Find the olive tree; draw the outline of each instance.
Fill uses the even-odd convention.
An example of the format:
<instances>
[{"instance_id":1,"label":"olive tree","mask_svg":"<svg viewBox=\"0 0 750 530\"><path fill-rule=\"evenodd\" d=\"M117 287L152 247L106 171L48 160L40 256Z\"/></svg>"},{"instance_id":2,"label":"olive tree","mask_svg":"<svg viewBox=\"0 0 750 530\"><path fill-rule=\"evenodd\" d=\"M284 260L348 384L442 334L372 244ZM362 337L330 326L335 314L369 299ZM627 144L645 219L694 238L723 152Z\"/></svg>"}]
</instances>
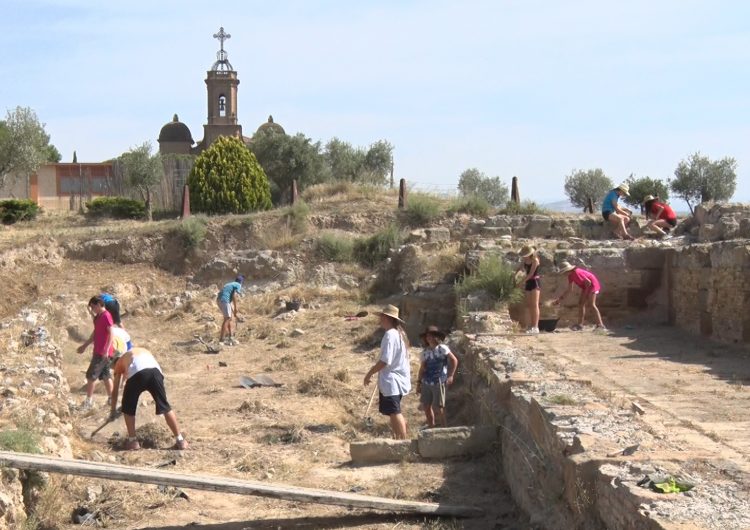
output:
<instances>
[{"instance_id":1,"label":"olive tree","mask_svg":"<svg viewBox=\"0 0 750 530\"><path fill-rule=\"evenodd\" d=\"M36 171L40 165L46 162L59 162L60 154L56 148L49 143L50 137L45 131L44 124L40 123L35 112L31 108L19 106L7 112L5 120L0 121L0 186L4 185L7 178L12 175L27 175Z\"/></svg>"},{"instance_id":2,"label":"olive tree","mask_svg":"<svg viewBox=\"0 0 750 530\"><path fill-rule=\"evenodd\" d=\"M146 142L122 154L118 159L122 167L124 179L127 184L138 191L145 202L147 218L150 222L153 218L152 199L153 187L159 184L164 176L163 162L159 153L152 154L152 146L150 142Z\"/></svg>"},{"instance_id":3,"label":"olive tree","mask_svg":"<svg viewBox=\"0 0 750 530\"><path fill-rule=\"evenodd\" d=\"M584 209L588 208L589 200L594 204L600 203L608 191L614 188L612 181L604 174L603 170L599 168L585 170L573 170L570 175L565 177L564 189L567 196L571 203L575 206Z\"/></svg>"},{"instance_id":4,"label":"olive tree","mask_svg":"<svg viewBox=\"0 0 750 530\"><path fill-rule=\"evenodd\" d=\"M702 156L698 151L680 162L675 170L675 179L670 181L670 187L674 194L684 200L692 213L694 209L694 204L710 201L719 201L731 199L736 188L736 175L737 161L731 157L726 157L712 162L707 156Z\"/></svg>"},{"instance_id":5,"label":"olive tree","mask_svg":"<svg viewBox=\"0 0 750 530\"><path fill-rule=\"evenodd\" d=\"M489 177L479 170L475 168L471 168L462 172L459 178L458 185L458 189L462 196L469 197L480 197L484 199L492 206L497 207L501 207L506 205L509 199L509 193L508 186L501 181L499 177Z\"/></svg>"}]
</instances>

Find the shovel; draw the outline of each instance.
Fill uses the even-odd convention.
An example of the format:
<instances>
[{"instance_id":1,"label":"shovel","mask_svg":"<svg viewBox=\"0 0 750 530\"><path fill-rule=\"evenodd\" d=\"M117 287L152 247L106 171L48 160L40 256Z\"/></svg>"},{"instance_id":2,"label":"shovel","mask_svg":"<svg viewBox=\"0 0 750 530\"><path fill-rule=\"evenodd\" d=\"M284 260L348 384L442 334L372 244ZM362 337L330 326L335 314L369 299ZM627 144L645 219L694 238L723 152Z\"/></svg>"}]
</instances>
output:
<instances>
[{"instance_id":1,"label":"shovel","mask_svg":"<svg viewBox=\"0 0 750 530\"><path fill-rule=\"evenodd\" d=\"M374 386L373 391L369 400L364 416L364 422L367 426L371 426L373 423L373 419L369 416L369 412L376 393L378 389L377 382Z\"/></svg>"},{"instance_id":2,"label":"shovel","mask_svg":"<svg viewBox=\"0 0 750 530\"><path fill-rule=\"evenodd\" d=\"M112 422L118 417L120 416L121 412L117 411L114 417L108 417L106 421L98 427L91 433L90 438L92 438L107 425Z\"/></svg>"}]
</instances>

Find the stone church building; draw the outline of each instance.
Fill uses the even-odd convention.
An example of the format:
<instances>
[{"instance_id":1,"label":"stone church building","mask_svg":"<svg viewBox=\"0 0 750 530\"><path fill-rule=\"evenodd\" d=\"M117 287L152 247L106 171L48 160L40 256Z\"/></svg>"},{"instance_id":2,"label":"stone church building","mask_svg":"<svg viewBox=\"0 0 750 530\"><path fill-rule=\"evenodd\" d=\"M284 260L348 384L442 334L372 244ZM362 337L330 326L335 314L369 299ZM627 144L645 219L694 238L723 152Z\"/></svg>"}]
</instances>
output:
<instances>
[{"instance_id":1,"label":"stone church building","mask_svg":"<svg viewBox=\"0 0 750 530\"><path fill-rule=\"evenodd\" d=\"M181 155L197 155L207 148L220 136L230 136L241 138L248 146L252 141L252 137L243 136L242 126L238 121L238 87L240 81L236 72L228 59L228 55L224 47L224 42L231 37L222 27L213 37L220 41L220 49L217 53L217 59L207 74L205 81L207 89L207 122L203 127L203 139L195 142L187 125L179 121L178 115L175 114L172 121L163 126L158 137L159 151L162 155L174 154ZM271 132L285 134L283 127L273 121L273 117L269 116L268 121L260 126L256 132Z\"/></svg>"}]
</instances>

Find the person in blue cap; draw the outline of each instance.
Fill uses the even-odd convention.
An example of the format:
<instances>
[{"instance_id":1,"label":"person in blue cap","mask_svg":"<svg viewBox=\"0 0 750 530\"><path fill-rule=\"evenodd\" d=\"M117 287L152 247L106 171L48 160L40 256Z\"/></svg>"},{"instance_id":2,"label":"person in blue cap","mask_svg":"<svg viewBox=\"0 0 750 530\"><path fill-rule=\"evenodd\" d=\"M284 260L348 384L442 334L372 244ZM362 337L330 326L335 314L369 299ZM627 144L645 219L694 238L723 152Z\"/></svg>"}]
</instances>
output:
<instances>
[{"instance_id":1,"label":"person in blue cap","mask_svg":"<svg viewBox=\"0 0 750 530\"><path fill-rule=\"evenodd\" d=\"M237 305L237 299L241 292L242 284L245 278L243 275L238 275L235 280L224 285L217 295L217 304L222 314L223 318L220 334L219 342L223 343L226 345L231 346L239 344L233 336L235 327L235 321L238 316Z\"/></svg>"}]
</instances>

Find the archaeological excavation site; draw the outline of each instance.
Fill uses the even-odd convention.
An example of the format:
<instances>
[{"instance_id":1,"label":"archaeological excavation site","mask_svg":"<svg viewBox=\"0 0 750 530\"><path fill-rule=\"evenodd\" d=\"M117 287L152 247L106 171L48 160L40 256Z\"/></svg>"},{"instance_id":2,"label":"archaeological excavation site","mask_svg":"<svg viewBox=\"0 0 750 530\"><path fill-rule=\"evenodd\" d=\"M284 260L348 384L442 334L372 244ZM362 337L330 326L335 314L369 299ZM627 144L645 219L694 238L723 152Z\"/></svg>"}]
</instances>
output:
<instances>
[{"instance_id":1,"label":"archaeological excavation site","mask_svg":"<svg viewBox=\"0 0 750 530\"><path fill-rule=\"evenodd\" d=\"M307 189L298 205L247 215L142 221L86 220L77 215L50 214L0 230L0 345L0 529L37 530L92 528L167 530L198 528L213 530L330 528L405 529L749 529L750 519L750 205L705 203L679 222L668 239L649 235L637 215L629 227L635 241L617 240L599 215L548 213L475 215L443 209L434 219L420 223L398 207L394 192L326 185ZM134 451L122 415L112 419L104 385L96 383L92 404L85 403L89 352L77 353L94 329L87 303L104 292L119 300L122 322L135 347L148 349L160 365L168 398L188 447L180 449L149 392L139 398L135 425L139 449ZM408 338L412 384L420 371L423 331L430 325L440 329L459 366L446 394L446 427L429 427L414 385L401 404L407 427L407 439L394 439L372 388L362 381L379 356L383 334L378 316L389 304L397 308ZM501 298L484 277L519 269L521 248L531 248L539 260L540 333L526 333L529 315L521 293L512 283ZM579 329L579 289L557 303L577 268L592 272L601 284L596 300L604 326L598 326L590 307ZM242 274L233 343L219 344L222 316L216 304L217 291Z\"/></svg>"}]
</instances>

